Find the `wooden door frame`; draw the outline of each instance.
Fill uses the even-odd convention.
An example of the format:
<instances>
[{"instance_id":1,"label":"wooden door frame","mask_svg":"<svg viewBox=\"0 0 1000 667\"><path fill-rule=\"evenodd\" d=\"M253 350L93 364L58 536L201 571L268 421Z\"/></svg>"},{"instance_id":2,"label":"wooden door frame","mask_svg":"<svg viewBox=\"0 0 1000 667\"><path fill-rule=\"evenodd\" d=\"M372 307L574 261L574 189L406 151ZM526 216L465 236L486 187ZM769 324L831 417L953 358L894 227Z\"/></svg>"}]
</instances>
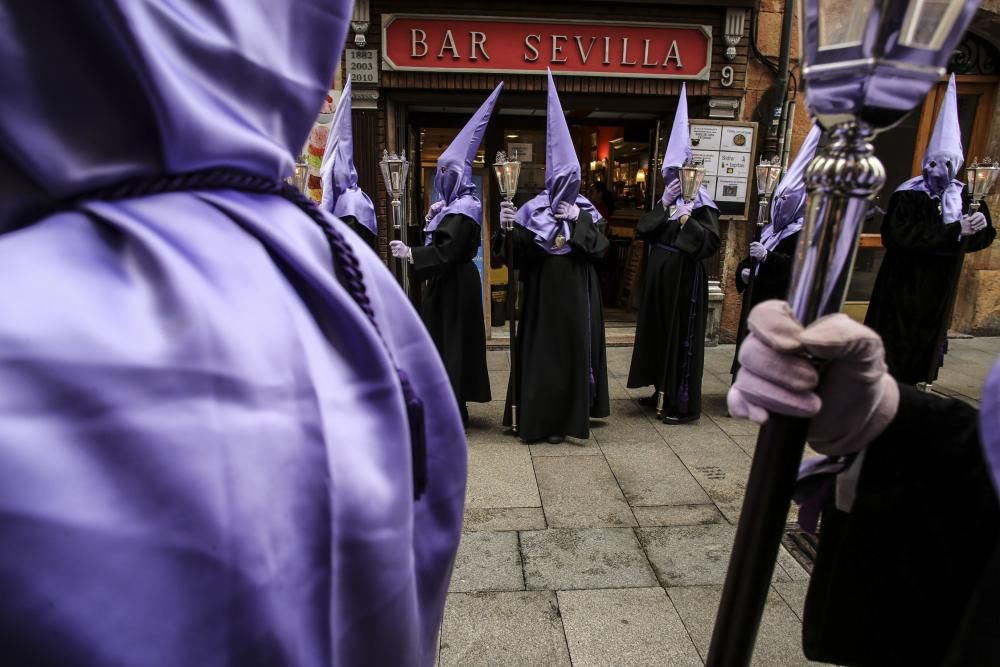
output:
<instances>
[{"instance_id":1,"label":"wooden door frame","mask_svg":"<svg viewBox=\"0 0 1000 667\"><path fill-rule=\"evenodd\" d=\"M963 147L967 164L977 157L986 157L984 152L988 142L993 113L1000 76L990 75L955 75L958 94L979 94L983 96L980 102L973 125L972 136L969 146ZM912 175L919 175L922 170L922 162L947 86L948 78L942 78L926 97L921 108L921 121L919 125L912 166Z\"/></svg>"}]
</instances>

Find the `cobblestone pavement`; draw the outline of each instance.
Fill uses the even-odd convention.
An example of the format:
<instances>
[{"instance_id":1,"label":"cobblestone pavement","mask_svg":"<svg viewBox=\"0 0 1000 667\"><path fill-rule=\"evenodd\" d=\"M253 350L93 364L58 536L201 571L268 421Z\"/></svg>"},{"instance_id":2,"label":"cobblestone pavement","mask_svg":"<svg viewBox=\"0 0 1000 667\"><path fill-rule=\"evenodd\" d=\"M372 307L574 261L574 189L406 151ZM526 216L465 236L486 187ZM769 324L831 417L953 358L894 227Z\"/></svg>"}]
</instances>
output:
<instances>
[{"instance_id":1,"label":"cobblestone pavement","mask_svg":"<svg viewBox=\"0 0 1000 667\"><path fill-rule=\"evenodd\" d=\"M501 433L502 401L470 405L469 470L465 526L441 632L439 662L442 666L499 665L562 666L703 665L754 448L757 426L724 416L733 346L721 346L706 350L703 418L694 424L665 426L632 400L648 393L624 388L632 348L608 349L612 417L593 422L590 440L530 446ZM809 576L784 549L776 567L753 664L771 667L808 664L800 649L801 612ZM1000 338L952 340L948 364L934 390L972 402L978 401L981 382L1000 349ZM488 359L495 398L504 397L509 365L507 352L491 351Z\"/></svg>"}]
</instances>

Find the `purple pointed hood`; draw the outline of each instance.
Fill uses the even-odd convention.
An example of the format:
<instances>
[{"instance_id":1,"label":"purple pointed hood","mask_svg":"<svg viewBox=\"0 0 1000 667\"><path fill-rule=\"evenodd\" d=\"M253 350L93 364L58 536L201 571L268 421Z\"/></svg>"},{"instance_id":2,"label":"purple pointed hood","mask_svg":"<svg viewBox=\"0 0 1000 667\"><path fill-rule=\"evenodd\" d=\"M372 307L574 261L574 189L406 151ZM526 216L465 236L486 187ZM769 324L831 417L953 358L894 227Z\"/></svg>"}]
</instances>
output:
<instances>
[{"instance_id":1,"label":"purple pointed hood","mask_svg":"<svg viewBox=\"0 0 1000 667\"><path fill-rule=\"evenodd\" d=\"M982 399L979 414L981 441L987 466L996 491L1000 496L1000 360L994 365L986 380L982 393Z\"/></svg>"},{"instance_id":2,"label":"purple pointed hood","mask_svg":"<svg viewBox=\"0 0 1000 667\"><path fill-rule=\"evenodd\" d=\"M581 170L576 151L565 117L551 71L548 70L547 124L545 190L519 209L517 217L518 223L535 234L535 242L550 254L562 255L572 251L568 244L556 248L555 239L561 233L567 240L572 235L569 223L555 218L554 212L560 203L574 203L583 211L589 213L595 222L601 219L600 214L588 199L580 195L581 181Z\"/></svg>"},{"instance_id":3,"label":"purple pointed hood","mask_svg":"<svg viewBox=\"0 0 1000 667\"><path fill-rule=\"evenodd\" d=\"M682 84L682 88L664 157L662 168L663 184L667 186L678 178L678 170L693 154L691 145L686 84ZM708 206L718 211L718 207L705 187L701 185L694 201L694 208ZM682 198L678 197L677 203L682 202Z\"/></svg>"},{"instance_id":4,"label":"purple pointed hood","mask_svg":"<svg viewBox=\"0 0 1000 667\"><path fill-rule=\"evenodd\" d=\"M445 205L429 222L423 230L428 235L425 242L430 243L432 233L444 217L451 214L461 214L471 218L478 224L482 223L482 203L475 194L475 188L472 178L473 163L493 113L497 101L504 85L502 80L470 119L438 159L435 177L435 188Z\"/></svg>"},{"instance_id":5,"label":"purple pointed hood","mask_svg":"<svg viewBox=\"0 0 1000 667\"><path fill-rule=\"evenodd\" d=\"M350 215L374 234L378 233L374 206L369 197L358 186L358 179L353 160L352 99L352 80L349 76L342 93L332 121L329 137L320 170L320 178L323 190L321 207L342 218Z\"/></svg>"},{"instance_id":6,"label":"purple pointed hood","mask_svg":"<svg viewBox=\"0 0 1000 667\"><path fill-rule=\"evenodd\" d=\"M957 93L954 74L951 74L933 132L923 159L922 175L904 182L896 191L913 190L925 192L930 196L941 201L943 222L950 223L959 220L962 215L962 190L964 186L957 178L964 161L957 104Z\"/></svg>"},{"instance_id":7,"label":"purple pointed hood","mask_svg":"<svg viewBox=\"0 0 1000 667\"><path fill-rule=\"evenodd\" d=\"M788 170L775 189L771 205L771 222L762 230L761 241L769 251L774 249L783 239L801 230L802 226L807 198L805 179L805 170L815 155L823 130L818 124L814 124L801 146L799 151Z\"/></svg>"},{"instance_id":8,"label":"purple pointed hood","mask_svg":"<svg viewBox=\"0 0 1000 667\"><path fill-rule=\"evenodd\" d=\"M546 167L545 172L545 188L550 200L550 205L554 210L561 202L572 203L576 201L580 193L581 183L581 170L575 147L568 127L551 71L548 70Z\"/></svg>"}]
</instances>

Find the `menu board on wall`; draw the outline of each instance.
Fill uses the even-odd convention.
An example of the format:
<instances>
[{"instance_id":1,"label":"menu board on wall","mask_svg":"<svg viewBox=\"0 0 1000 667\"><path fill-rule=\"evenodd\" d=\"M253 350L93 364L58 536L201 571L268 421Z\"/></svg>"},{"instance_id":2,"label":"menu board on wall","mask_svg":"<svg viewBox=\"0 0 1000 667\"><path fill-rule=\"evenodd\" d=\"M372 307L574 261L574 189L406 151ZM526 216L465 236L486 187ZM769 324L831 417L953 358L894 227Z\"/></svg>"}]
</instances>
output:
<instances>
[{"instance_id":1,"label":"menu board on wall","mask_svg":"<svg viewBox=\"0 0 1000 667\"><path fill-rule=\"evenodd\" d=\"M690 126L694 159L701 162L705 168L704 185L719 206L720 213L725 216L745 217L753 174L751 162L755 144L756 123L737 121L692 120Z\"/></svg>"}]
</instances>

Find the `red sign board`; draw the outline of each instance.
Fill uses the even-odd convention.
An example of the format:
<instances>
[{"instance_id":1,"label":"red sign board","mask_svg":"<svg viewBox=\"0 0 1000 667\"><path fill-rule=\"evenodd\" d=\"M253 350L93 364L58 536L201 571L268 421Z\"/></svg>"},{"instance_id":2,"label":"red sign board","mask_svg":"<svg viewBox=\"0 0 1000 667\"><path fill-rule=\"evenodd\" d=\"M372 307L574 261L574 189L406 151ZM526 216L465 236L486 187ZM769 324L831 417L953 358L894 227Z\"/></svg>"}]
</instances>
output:
<instances>
[{"instance_id":1,"label":"red sign board","mask_svg":"<svg viewBox=\"0 0 1000 667\"><path fill-rule=\"evenodd\" d=\"M709 79L711 63L711 27L706 25L631 23L543 22L505 18L474 18L388 14L383 16L383 67L392 70L523 73L544 72L548 66L556 73L580 75L658 78Z\"/></svg>"}]
</instances>

